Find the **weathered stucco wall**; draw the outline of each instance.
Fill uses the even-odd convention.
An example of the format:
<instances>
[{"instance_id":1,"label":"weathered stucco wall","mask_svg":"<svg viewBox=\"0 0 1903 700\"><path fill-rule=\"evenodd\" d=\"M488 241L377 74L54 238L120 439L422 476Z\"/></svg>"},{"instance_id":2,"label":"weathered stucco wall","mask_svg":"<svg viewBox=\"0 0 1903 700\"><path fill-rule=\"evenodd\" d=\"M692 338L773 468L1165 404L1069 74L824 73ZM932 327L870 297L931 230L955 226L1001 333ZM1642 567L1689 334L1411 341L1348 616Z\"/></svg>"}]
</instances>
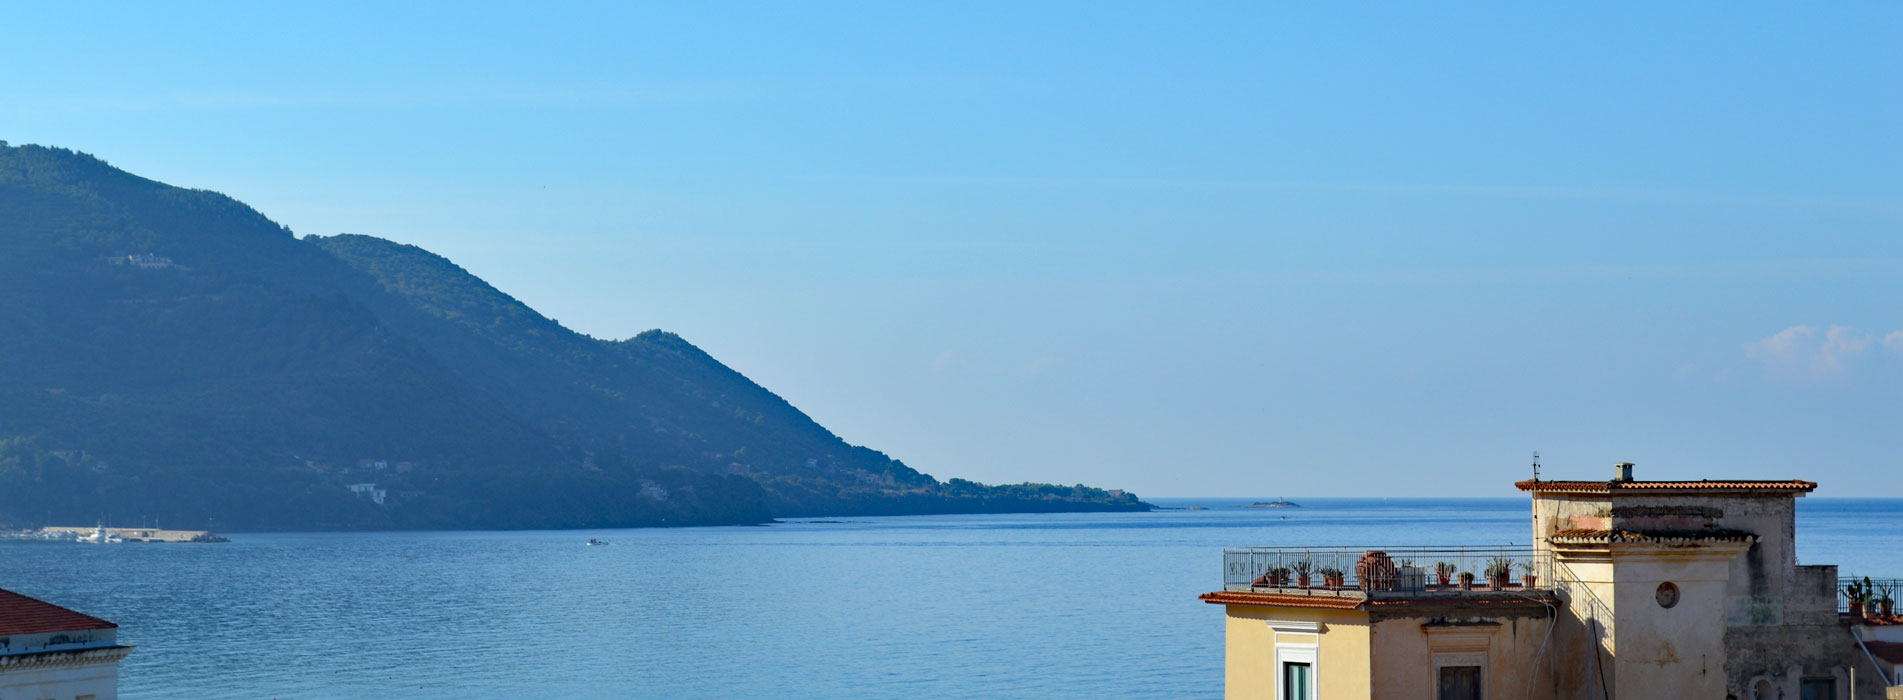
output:
<instances>
[{"instance_id":1,"label":"weathered stucco wall","mask_svg":"<svg viewBox=\"0 0 1903 700\"><path fill-rule=\"evenodd\" d=\"M1548 635L1555 630L1550 612L1535 615L1460 615L1385 618L1372 623L1372 674L1376 700L1432 698L1441 666L1482 666L1485 698L1523 698L1531 688L1531 700L1553 700L1559 697L1560 677L1556 670L1560 655L1559 640Z\"/></svg>"},{"instance_id":2,"label":"weathered stucco wall","mask_svg":"<svg viewBox=\"0 0 1903 700\"><path fill-rule=\"evenodd\" d=\"M123 651L92 649L0 657L0 700L73 700L77 698L92 700L116 700L119 661L124 655Z\"/></svg>"},{"instance_id":3,"label":"weathered stucco wall","mask_svg":"<svg viewBox=\"0 0 1903 700\"><path fill-rule=\"evenodd\" d=\"M1612 663L1595 672L1622 695L1728 698L1798 697L1805 679L1832 679L1841 698L1849 698L1849 675L1857 668L1859 698L1883 698L1880 679L1836 618L1836 567L1798 566L1795 549L1795 497L1783 494L1749 494L1652 496L1627 493L1602 496L1535 496L1533 505L1535 538L1541 549L1554 549L1546 540L1556 530L1605 529L1644 532L1735 530L1753 533L1757 540L1743 546L1716 541L1606 546L1603 560L1584 554L1589 547L1559 547L1574 554L1567 567L1612 610L1616 621L1599 649ZM1568 610L1573 616L1559 631L1567 654L1583 657L1593 652L1584 628L1584 610ZM1657 603L1658 587L1669 581L1679 590L1679 603L1668 610ZM1576 665L1559 669L1563 677L1581 678Z\"/></svg>"},{"instance_id":4,"label":"weathered stucco wall","mask_svg":"<svg viewBox=\"0 0 1903 700\"><path fill-rule=\"evenodd\" d=\"M1532 499L1532 529L1536 552L1545 553L1551 551L1547 539L1555 532L1574 528L1603 527L1604 520L1609 517L1611 504L1609 498L1552 494L1535 494Z\"/></svg>"},{"instance_id":5,"label":"weathered stucco wall","mask_svg":"<svg viewBox=\"0 0 1903 700\"><path fill-rule=\"evenodd\" d=\"M1636 496L1622 494L1610 499L1611 528L1641 531L1672 530L1696 530L1709 527L1745 531L1757 535L1757 542L1742 556L1730 563L1726 595L1733 599L1730 607L1736 615L1758 616L1758 624L1775 625L1782 611L1778 603L1794 586L1796 562L1794 543L1794 498L1788 495L1662 496Z\"/></svg>"},{"instance_id":6,"label":"weathered stucco wall","mask_svg":"<svg viewBox=\"0 0 1903 700\"><path fill-rule=\"evenodd\" d=\"M1834 679L1840 698L1849 698L1849 676L1854 671L1859 699L1885 698L1883 681L1848 629L1837 621L1836 566L1796 566L1789 577L1793 585L1776 602L1778 624L1754 624L1760 617L1735 615L1726 631L1727 691L1743 700L1749 700L1768 690L1784 693L1784 697L1797 697L1804 679Z\"/></svg>"},{"instance_id":7,"label":"weathered stucco wall","mask_svg":"<svg viewBox=\"0 0 1903 700\"><path fill-rule=\"evenodd\" d=\"M1278 680L1275 665L1277 645L1313 645L1317 652L1316 685L1320 700L1368 700L1371 696L1369 667L1370 631L1367 613L1360 611L1337 611L1229 605L1226 618L1225 696L1229 700L1275 700ZM1278 631L1270 625L1270 621L1319 624L1318 633Z\"/></svg>"},{"instance_id":8,"label":"weathered stucco wall","mask_svg":"<svg viewBox=\"0 0 1903 700\"><path fill-rule=\"evenodd\" d=\"M1726 623L1730 565L1745 546L1735 542L1704 542L1683 544L1613 545L1614 596L1610 601L1614 613L1613 638L1616 697L1724 698L1727 651L1723 631ZM1661 603L1661 587L1668 583L1677 590L1676 603L1668 607Z\"/></svg>"}]
</instances>

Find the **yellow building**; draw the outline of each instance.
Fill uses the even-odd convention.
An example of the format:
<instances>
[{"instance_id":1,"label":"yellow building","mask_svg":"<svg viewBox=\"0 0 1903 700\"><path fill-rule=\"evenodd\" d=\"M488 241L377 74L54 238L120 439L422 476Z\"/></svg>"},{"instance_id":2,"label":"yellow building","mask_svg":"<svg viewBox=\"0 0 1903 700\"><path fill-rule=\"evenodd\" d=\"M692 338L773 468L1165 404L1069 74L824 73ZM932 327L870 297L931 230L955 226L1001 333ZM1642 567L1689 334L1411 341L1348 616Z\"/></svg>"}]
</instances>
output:
<instances>
[{"instance_id":1,"label":"yellow building","mask_svg":"<svg viewBox=\"0 0 1903 700\"><path fill-rule=\"evenodd\" d=\"M1532 546L1371 548L1263 547L1224 550L1224 588L1200 598L1226 608L1225 695L1232 700L1318 700L1407 698L1429 700L1581 700L1708 698L1712 700L1833 700L1903 698L1903 688L1891 689L1898 647L1887 646L1896 617L1848 610L1835 566L1799 566L1794 549L1794 501L1817 486L1805 481L1636 481L1624 462L1610 481L1523 481L1515 485L1532 496Z\"/></svg>"}]
</instances>

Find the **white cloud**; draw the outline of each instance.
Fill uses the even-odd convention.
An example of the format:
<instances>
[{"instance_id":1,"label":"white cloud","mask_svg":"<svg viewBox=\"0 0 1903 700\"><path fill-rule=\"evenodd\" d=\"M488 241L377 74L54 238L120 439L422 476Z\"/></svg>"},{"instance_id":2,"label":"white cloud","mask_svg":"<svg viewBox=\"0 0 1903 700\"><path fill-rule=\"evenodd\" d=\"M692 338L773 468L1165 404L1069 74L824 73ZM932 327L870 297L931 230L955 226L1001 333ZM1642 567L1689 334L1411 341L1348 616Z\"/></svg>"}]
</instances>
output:
<instances>
[{"instance_id":1,"label":"white cloud","mask_svg":"<svg viewBox=\"0 0 1903 700\"><path fill-rule=\"evenodd\" d=\"M1874 335L1848 326L1832 325L1820 334L1816 326L1798 325L1783 330L1761 340L1745 344L1746 356L1764 364L1767 373L1775 377L1789 379L1826 379L1842 375L1847 370L1847 361L1864 353L1878 338ZM1894 349L1903 349L1903 330L1889 335L1883 342Z\"/></svg>"},{"instance_id":2,"label":"white cloud","mask_svg":"<svg viewBox=\"0 0 1903 700\"><path fill-rule=\"evenodd\" d=\"M1896 331L1886 335L1883 342L1886 349L1895 352L1903 353L1903 331Z\"/></svg>"}]
</instances>

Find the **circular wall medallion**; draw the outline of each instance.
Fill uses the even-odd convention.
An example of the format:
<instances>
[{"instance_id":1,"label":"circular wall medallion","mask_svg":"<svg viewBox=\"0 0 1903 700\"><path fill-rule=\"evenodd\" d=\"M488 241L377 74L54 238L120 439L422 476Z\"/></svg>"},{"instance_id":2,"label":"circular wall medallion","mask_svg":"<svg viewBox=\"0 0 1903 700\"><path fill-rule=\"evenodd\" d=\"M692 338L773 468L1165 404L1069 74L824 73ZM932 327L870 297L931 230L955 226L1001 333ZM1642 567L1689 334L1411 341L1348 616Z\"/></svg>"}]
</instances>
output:
<instances>
[{"instance_id":1,"label":"circular wall medallion","mask_svg":"<svg viewBox=\"0 0 1903 700\"><path fill-rule=\"evenodd\" d=\"M1678 587L1674 583L1668 582L1664 582L1659 585L1656 592L1656 599L1659 605L1663 608L1672 608L1680 601L1680 592Z\"/></svg>"}]
</instances>

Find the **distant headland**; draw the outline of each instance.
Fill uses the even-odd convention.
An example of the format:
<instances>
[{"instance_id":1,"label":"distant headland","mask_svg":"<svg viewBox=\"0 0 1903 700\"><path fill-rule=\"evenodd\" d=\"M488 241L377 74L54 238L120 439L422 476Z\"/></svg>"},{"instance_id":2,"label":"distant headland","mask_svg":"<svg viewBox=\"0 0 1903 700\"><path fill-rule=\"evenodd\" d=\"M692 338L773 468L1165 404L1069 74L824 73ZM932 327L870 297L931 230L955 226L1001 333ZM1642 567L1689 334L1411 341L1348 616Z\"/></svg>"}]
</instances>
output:
<instances>
[{"instance_id":1,"label":"distant headland","mask_svg":"<svg viewBox=\"0 0 1903 700\"><path fill-rule=\"evenodd\" d=\"M0 528L31 528L79 521L201 523L223 531L377 529L494 529L760 524L778 517L1150 510L1135 494L1080 485L988 485L960 479L940 481L878 451L848 443L780 397L673 333L654 329L616 341L576 334L444 258L416 247L362 235L301 237L229 196L146 180L74 150L0 144L0 340L0 477Z\"/></svg>"}]
</instances>

